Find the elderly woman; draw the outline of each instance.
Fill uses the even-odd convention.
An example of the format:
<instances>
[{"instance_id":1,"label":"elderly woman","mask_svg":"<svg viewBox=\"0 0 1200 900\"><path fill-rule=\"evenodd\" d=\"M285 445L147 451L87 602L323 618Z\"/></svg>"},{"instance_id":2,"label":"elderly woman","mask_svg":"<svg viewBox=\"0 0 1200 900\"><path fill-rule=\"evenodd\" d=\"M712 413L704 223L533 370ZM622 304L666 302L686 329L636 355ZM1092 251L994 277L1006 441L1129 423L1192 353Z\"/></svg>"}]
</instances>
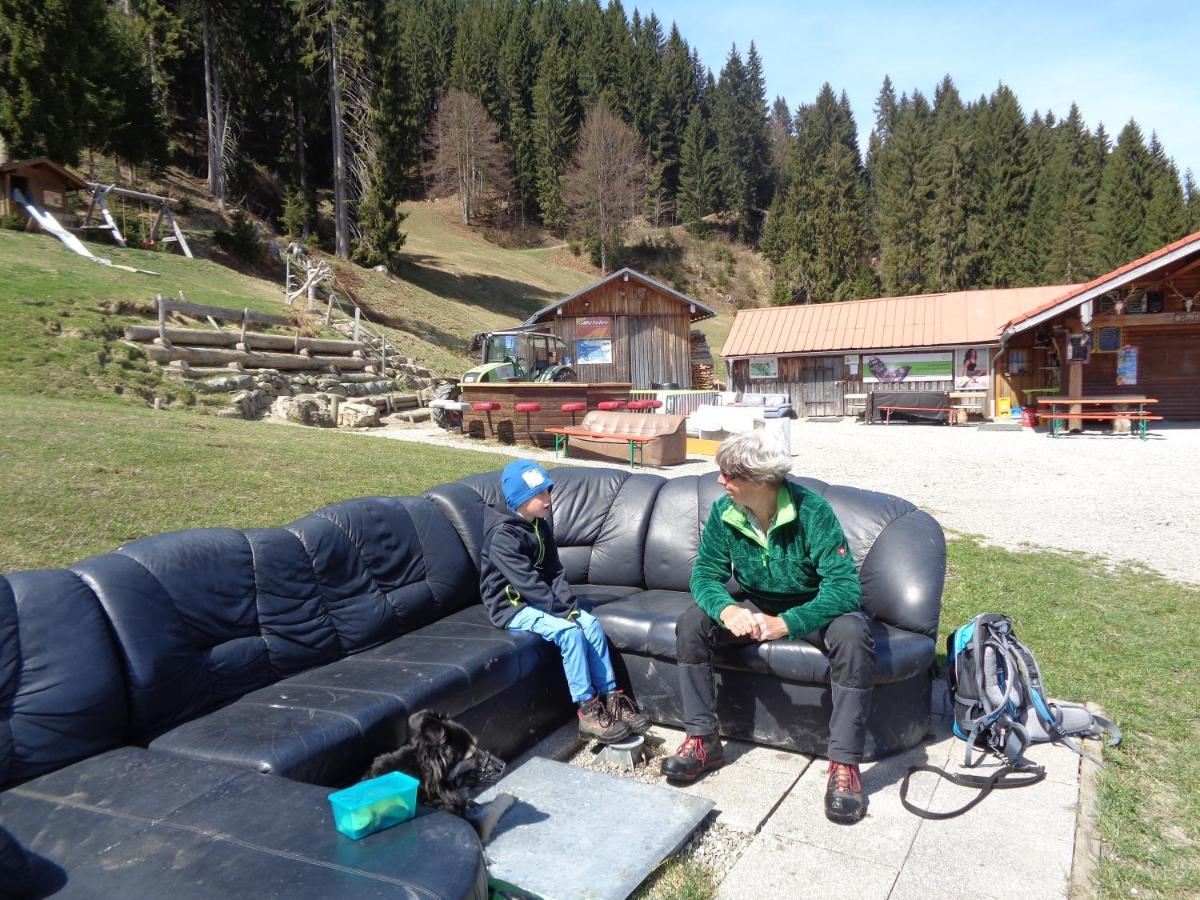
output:
<instances>
[{"instance_id":1,"label":"elderly woman","mask_svg":"<svg viewBox=\"0 0 1200 900\"><path fill-rule=\"evenodd\" d=\"M770 437L757 430L724 440L715 456L725 494L714 503L703 532L690 584L695 603L676 623L677 654L686 738L674 755L662 762L662 773L671 780L689 782L724 763L715 708L712 654L719 642L742 643L803 639L819 648L829 659L832 688L826 816L837 823L855 823L865 815L867 805L859 774L875 669L875 651L868 614L860 608L861 586L840 525L825 499L786 478L792 462ZM724 586L733 575L752 603L736 603Z\"/></svg>"}]
</instances>

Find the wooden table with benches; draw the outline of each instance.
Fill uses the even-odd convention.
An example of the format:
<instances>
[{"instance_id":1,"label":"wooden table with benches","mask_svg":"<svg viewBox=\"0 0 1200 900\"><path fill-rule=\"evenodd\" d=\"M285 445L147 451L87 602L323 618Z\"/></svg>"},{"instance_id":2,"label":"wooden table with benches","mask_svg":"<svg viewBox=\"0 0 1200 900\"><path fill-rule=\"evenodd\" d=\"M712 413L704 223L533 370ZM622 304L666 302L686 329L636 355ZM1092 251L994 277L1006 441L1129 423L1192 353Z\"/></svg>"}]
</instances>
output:
<instances>
[{"instance_id":1,"label":"wooden table with benches","mask_svg":"<svg viewBox=\"0 0 1200 900\"><path fill-rule=\"evenodd\" d=\"M644 445L658 439L658 435L618 435L594 431L579 427L544 428L545 432L555 436L555 455L566 457L569 446L570 437L574 436L604 443L629 443L629 462L632 469L639 464L645 465L642 461ZM635 449L638 457L635 463Z\"/></svg>"},{"instance_id":2,"label":"wooden table with benches","mask_svg":"<svg viewBox=\"0 0 1200 900\"><path fill-rule=\"evenodd\" d=\"M1147 440L1148 422L1163 420L1162 416L1147 413L1145 407L1157 403L1156 399L1135 395L1113 395L1081 397L1056 396L1039 397L1037 401L1040 408L1049 410L1037 412L1038 420L1049 420L1051 427L1051 436L1057 438L1061 432L1067 432L1066 419L1110 421L1122 419L1136 424L1136 430L1131 429L1131 434L1135 433L1143 440ZM1080 411L1072 411L1073 406Z\"/></svg>"}]
</instances>

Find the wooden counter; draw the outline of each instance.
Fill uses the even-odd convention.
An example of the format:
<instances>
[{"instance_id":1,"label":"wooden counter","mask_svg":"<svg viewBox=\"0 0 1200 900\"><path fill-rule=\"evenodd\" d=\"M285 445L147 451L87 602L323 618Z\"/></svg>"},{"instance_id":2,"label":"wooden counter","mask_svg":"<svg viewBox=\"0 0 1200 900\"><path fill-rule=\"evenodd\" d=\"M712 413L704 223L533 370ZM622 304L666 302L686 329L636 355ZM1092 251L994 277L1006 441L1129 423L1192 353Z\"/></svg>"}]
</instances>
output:
<instances>
[{"instance_id":1,"label":"wooden counter","mask_svg":"<svg viewBox=\"0 0 1200 900\"><path fill-rule=\"evenodd\" d=\"M631 383L535 382L509 382L500 383L462 384L462 400L468 403L495 402L500 404L500 408L489 413L468 410L463 413L463 432L473 437L494 439L506 443L532 443L540 447L553 447L553 436L543 430L549 427L568 427L579 424L586 412L575 413L573 422L571 414L562 412L561 405L569 403L587 403L587 411L596 409L598 403L607 400L629 401ZM514 412L515 404L536 401L541 407L540 411L527 414Z\"/></svg>"}]
</instances>

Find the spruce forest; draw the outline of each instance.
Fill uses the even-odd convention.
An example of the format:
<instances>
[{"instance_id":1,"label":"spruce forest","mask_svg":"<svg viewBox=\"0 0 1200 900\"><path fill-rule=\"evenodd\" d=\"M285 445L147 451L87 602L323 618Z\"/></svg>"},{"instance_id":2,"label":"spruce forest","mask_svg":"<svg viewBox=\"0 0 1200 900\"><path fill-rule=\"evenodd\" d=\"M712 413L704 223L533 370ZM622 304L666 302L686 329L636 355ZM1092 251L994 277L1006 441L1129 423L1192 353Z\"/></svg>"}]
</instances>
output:
<instances>
[{"instance_id":1,"label":"spruce forest","mask_svg":"<svg viewBox=\"0 0 1200 900\"><path fill-rule=\"evenodd\" d=\"M1131 119L1114 134L1063 97L1063 111L1026 113L1012 90L1000 83L991 95L963 99L949 74L927 94L918 86L902 91L884 76L865 149L846 94L825 83L812 99L767 99L762 61L753 42L717 61L702 61L678 27L610 0L311 0L0 0L0 134L12 159L40 155L77 166L97 152L149 170L177 164L207 178L210 192L227 205L246 208L290 233L321 234L331 252L367 265L386 264L403 250L404 226L397 202L447 191L459 195L465 221L518 231L532 224L581 241L604 267L619 261L623 223L636 214L655 227L682 224L697 232L720 231L761 251L775 270L770 302L785 303L1084 281L1200 228L1200 205L1192 172L1180 173L1162 143ZM623 171L599 197L580 189L579 168L613 155L605 147L620 147ZM612 129L628 132L633 141L614 140ZM477 135L464 151L461 134Z\"/></svg>"}]
</instances>

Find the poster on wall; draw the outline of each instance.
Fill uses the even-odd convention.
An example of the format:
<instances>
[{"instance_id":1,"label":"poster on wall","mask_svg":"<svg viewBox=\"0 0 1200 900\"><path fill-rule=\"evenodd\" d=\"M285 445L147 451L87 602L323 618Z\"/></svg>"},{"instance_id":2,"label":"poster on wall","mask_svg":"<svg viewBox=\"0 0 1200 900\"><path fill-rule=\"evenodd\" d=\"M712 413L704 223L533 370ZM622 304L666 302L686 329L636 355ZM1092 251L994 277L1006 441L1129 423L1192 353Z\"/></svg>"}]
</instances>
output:
<instances>
[{"instance_id":1,"label":"poster on wall","mask_svg":"<svg viewBox=\"0 0 1200 900\"><path fill-rule=\"evenodd\" d=\"M595 316L576 319L575 334L576 338L585 340L608 339L612 337L612 316Z\"/></svg>"},{"instance_id":2,"label":"poster on wall","mask_svg":"<svg viewBox=\"0 0 1200 900\"><path fill-rule=\"evenodd\" d=\"M976 390L985 391L988 387L988 355L986 347L967 347L955 351L954 372L955 390Z\"/></svg>"},{"instance_id":3,"label":"poster on wall","mask_svg":"<svg viewBox=\"0 0 1200 900\"><path fill-rule=\"evenodd\" d=\"M1125 345L1118 351L1117 358L1116 385L1136 385L1138 376L1138 347L1131 345Z\"/></svg>"},{"instance_id":4,"label":"poster on wall","mask_svg":"<svg viewBox=\"0 0 1200 900\"><path fill-rule=\"evenodd\" d=\"M576 365L603 364L612 364L613 360L612 340L576 340Z\"/></svg>"},{"instance_id":5,"label":"poster on wall","mask_svg":"<svg viewBox=\"0 0 1200 900\"><path fill-rule=\"evenodd\" d=\"M939 381L948 381L953 378L954 362L952 353L909 353L870 355L865 357L865 365L862 379L864 383L884 383L888 384Z\"/></svg>"},{"instance_id":6,"label":"poster on wall","mask_svg":"<svg viewBox=\"0 0 1200 900\"><path fill-rule=\"evenodd\" d=\"M748 358L749 370L749 379L754 380L778 380L778 358L768 356L753 356Z\"/></svg>"}]
</instances>

